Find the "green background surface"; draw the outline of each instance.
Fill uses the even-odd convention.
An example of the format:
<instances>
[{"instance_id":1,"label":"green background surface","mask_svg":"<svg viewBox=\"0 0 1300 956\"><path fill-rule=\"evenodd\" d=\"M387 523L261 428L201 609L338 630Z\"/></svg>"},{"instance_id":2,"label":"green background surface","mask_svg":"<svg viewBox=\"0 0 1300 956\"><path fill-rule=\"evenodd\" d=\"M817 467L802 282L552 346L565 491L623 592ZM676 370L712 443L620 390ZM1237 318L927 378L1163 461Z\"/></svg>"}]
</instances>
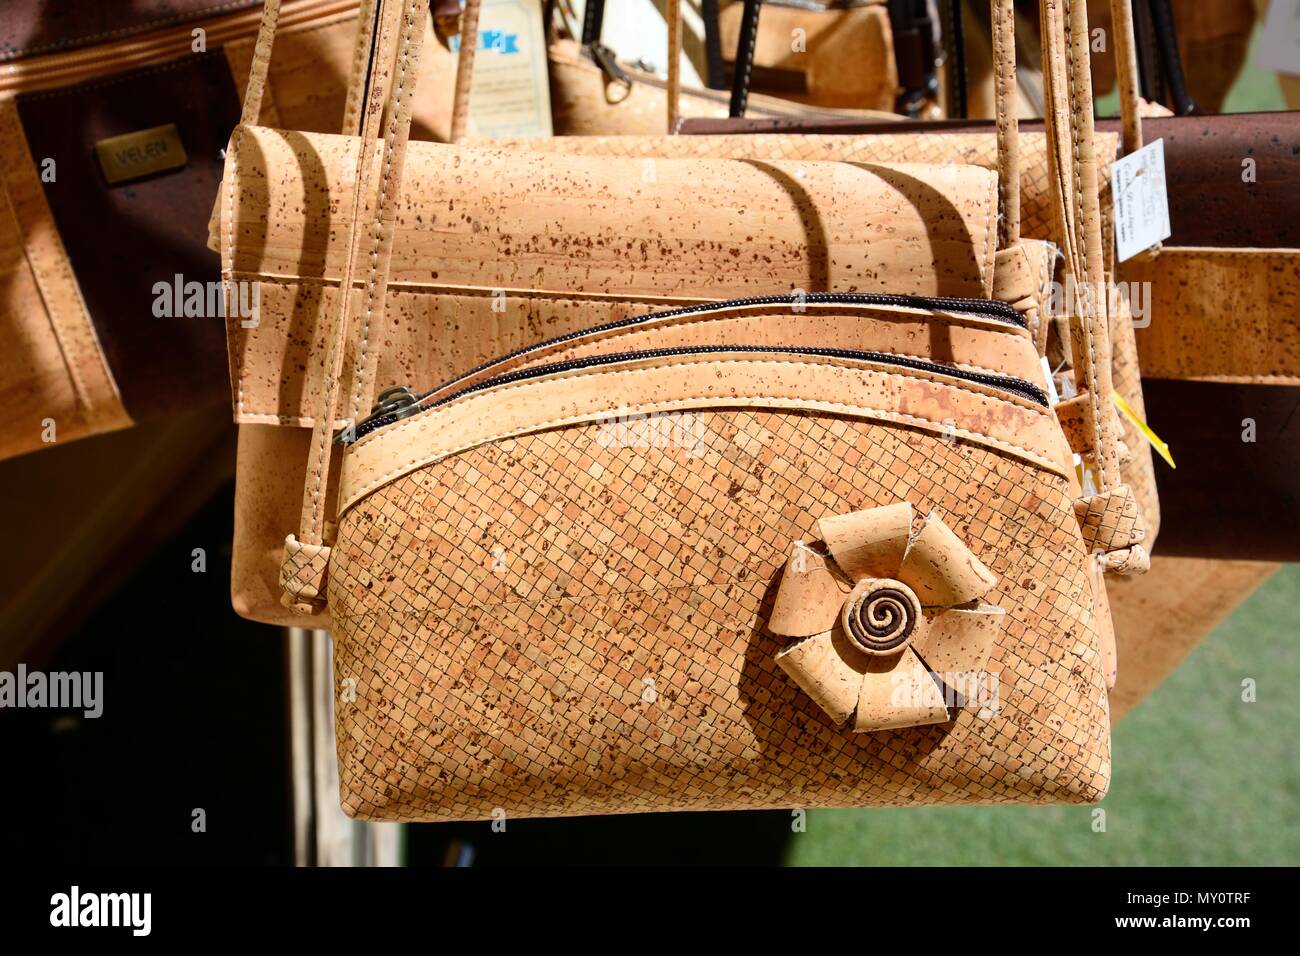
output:
<instances>
[{"instance_id":1,"label":"green background surface","mask_svg":"<svg viewBox=\"0 0 1300 956\"><path fill-rule=\"evenodd\" d=\"M1300 768L1296 743L1300 725L1300 655L1296 655L1296 603L1300 596L1300 565L1286 565L1253 594L1158 687L1117 725L1113 733L1113 776L1110 791L1099 807L1105 811L1105 832L1094 832L1094 807L993 806L910 809L809 811L806 832L794 835L786 846L786 862L795 865L1245 865L1293 865L1300 861ZM1257 702L1243 702L1242 680L1256 681Z\"/></svg>"}]
</instances>

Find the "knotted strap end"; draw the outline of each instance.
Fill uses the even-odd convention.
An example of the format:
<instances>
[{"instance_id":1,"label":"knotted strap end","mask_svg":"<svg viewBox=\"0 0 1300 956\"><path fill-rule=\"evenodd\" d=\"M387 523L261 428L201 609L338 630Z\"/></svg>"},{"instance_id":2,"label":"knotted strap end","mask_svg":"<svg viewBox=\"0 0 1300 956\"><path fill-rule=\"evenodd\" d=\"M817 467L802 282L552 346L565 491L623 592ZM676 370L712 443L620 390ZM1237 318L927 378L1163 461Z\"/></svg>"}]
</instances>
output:
<instances>
[{"instance_id":1,"label":"knotted strap end","mask_svg":"<svg viewBox=\"0 0 1300 956\"><path fill-rule=\"evenodd\" d=\"M298 541L291 533L286 539L280 575L280 584L284 592L280 601L285 607L305 615L317 614L326 606L326 588L331 547L323 544L314 545Z\"/></svg>"},{"instance_id":2,"label":"knotted strap end","mask_svg":"<svg viewBox=\"0 0 1300 956\"><path fill-rule=\"evenodd\" d=\"M1149 558L1141 544L1146 536L1145 523L1133 493L1127 485L1121 485L1110 491L1075 500L1074 509L1084 541L1090 552L1098 555L1105 570L1123 574L1143 573L1149 566Z\"/></svg>"}]
</instances>

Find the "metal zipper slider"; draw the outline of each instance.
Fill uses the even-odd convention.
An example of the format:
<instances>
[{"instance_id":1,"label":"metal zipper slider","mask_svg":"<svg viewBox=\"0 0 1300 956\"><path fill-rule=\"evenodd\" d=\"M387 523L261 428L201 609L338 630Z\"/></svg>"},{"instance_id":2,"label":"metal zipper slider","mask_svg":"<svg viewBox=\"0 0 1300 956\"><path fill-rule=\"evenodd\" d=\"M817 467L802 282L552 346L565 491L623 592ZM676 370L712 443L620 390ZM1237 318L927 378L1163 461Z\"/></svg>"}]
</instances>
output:
<instances>
[{"instance_id":1,"label":"metal zipper slider","mask_svg":"<svg viewBox=\"0 0 1300 956\"><path fill-rule=\"evenodd\" d=\"M340 430L335 436L335 442L342 444L350 444L368 432L370 426L383 419L388 419L386 423L398 421L415 413L420 410L417 405L419 398L408 386L396 386L382 392L366 418L360 422Z\"/></svg>"},{"instance_id":2,"label":"metal zipper slider","mask_svg":"<svg viewBox=\"0 0 1300 956\"><path fill-rule=\"evenodd\" d=\"M617 62L613 51L601 43L592 43L589 50L605 77L604 90L606 101L613 106L622 102L631 94L633 80Z\"/></svg>"}]
</instances>

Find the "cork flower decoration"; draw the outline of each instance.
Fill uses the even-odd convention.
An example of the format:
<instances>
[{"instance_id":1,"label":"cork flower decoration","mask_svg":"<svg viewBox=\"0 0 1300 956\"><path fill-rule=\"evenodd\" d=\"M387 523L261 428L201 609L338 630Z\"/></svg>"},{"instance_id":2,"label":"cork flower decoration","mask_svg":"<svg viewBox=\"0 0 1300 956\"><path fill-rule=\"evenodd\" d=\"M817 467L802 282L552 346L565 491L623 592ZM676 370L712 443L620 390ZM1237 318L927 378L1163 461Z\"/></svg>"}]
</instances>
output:
<instances>
[{"instance_id":1,"label":"cork flower decoration","mask_svg":"<svg viewBox=\"0 0 1300 956\"><path fill-rule=\"evenodd\" d=\"M913 508L905 502L822 519L818 523L822 547L795 542L781 579L768 627L774 634L797 639L776 655L776 663L839 725L852 721L853 731L864 732L940 723L949 719L941 675L984 671L1004 617L1003 609L980 602L998 580L934 512L913 532Z\"/></svg>"}]
</instances>

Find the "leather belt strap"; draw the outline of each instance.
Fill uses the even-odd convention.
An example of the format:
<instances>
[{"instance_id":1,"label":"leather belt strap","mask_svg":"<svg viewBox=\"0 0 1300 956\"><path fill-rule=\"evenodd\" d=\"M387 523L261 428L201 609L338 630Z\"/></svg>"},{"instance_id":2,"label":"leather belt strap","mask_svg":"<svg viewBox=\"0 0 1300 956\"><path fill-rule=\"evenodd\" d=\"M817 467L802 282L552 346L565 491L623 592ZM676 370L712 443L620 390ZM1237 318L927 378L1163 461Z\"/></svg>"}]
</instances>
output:
<instances>
[{"instance_id":1,"label":"leather belt strap","mask_svg":"<svg viewBox=\"0 0 1300 956\"><path fill-rule=\"evenodd\" d=\"M1092 464L1099 493L1120 486L1118 436L1110 406L1112 390L1111 363L1097 171L1095 156L1089 41L1085 0L1040 0L1044 42L1043 58L1049 169L1062 223L1066 274L1071 295L1067 295L1076 383L1091 407L1089 445L1094 451Z\"/></svg>"}]
</instances>

